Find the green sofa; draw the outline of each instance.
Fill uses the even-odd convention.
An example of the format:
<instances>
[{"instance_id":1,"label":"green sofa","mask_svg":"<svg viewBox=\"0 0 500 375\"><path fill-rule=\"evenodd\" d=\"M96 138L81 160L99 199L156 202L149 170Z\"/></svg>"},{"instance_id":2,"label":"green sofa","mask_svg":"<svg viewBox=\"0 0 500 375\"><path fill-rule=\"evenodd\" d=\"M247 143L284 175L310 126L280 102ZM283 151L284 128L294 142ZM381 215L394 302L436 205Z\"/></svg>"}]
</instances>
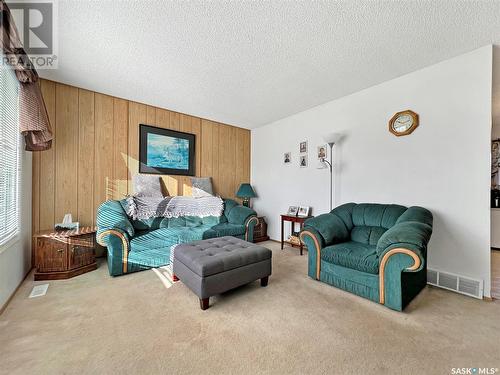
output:
<instances>
[{"instance_id":1,"label":"green sofa","mask_svg":"<svg viewBox=\"0 0 500 375\"><path fill-rule=\"evenodd\" d=\"M105 201L98 209L96 221L97 225L97 241L103 246L107 247L108 266L110 275L115 276L162 266L169 264L171 246L176 244L217 237L232 236L252 242L254 228L257 222L255 210L239 205L236 201L229 199L224 199L224 211L222 216L196 217L192 216L175 218L154 218L146 220L133 220L127 216L126 211L127 204L126 199Z\"/></svg>"},{"instance_id":2,"label":"green sofa","mask_svg":"<svg viewBox=\"0 0 500 375\"><path fill-rule=\"evenodd\" d=\"M347 203L336 208L329 213L306 220L300 236L308 249L308 275L313 278L382 304L394 310L402 311L406 306L426 285L426 267L427 245L432 233L433 217L430 211L421 207L407 207L396 205Z\"/></svg>"}]
</instances>

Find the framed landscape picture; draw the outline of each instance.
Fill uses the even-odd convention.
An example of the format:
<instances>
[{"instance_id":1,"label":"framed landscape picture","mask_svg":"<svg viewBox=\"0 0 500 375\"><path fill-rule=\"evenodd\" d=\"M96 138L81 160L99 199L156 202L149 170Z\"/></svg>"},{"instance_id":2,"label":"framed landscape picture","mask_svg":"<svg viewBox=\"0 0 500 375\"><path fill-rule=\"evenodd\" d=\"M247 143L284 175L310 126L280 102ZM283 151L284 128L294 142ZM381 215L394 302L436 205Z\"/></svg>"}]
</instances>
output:
<instances>
[{"instance_id":1,"label":"framed landscape picture","mask_svg":"<svg viewBox=\"0 0 500 375\"><path fill-rule=\"evenodd\" d=\"M139 173L180 175L195 176L195 135L187 133L140 124L139 155Z\"/></svg>"}]
</instances>

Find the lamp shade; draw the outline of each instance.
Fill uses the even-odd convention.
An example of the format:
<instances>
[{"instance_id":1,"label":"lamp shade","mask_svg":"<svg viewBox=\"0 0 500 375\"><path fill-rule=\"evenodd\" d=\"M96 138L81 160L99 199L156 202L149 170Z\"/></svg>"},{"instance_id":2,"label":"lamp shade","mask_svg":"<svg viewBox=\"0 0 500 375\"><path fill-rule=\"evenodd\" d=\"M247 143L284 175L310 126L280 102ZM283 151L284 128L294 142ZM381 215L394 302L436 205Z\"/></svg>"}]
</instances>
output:
<instances>
[{"instance_id":1,"label":"lamp shade","mask_svg":"<svg viewBox=\"0 0 500 375\"><path fill-rule=\"evenodd\" d=\"M249 183L245 183L241 184L236 194L237 197L242 198L251 198L256 197L256 195L252 187Z\"/></svg>"},{"instance_id":2,"label":"lamp shade","mask_svg":"<svg viewBox=\"0 0 500 375\"><path fill-rule=\"evenodd\" d=\"M328 134L327 134L323 137L325 142L330 143L336 144L337 143L341 140L342 136L342 134L338 133L330 133Z\"/></svg>"}]
</instances>

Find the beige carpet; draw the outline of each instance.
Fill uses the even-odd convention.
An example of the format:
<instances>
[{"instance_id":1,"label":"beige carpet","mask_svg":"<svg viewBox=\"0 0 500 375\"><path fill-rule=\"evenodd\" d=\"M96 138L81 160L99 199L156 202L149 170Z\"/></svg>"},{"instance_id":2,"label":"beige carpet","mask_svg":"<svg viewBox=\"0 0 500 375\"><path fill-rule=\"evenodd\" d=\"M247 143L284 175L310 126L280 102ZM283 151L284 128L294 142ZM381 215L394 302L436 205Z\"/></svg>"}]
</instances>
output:
<instances>
[{"instance_id":1,"label":"beige carpet","mask_svg":"<svg viewBox=\"0 0 500 375\"><path fill-rule=\"evenodd\" d=\"M211 308L201 312L196 296L179 282L168 289L156 272L149 271L113 278L108 275L105 262L97 270L70 280L51 282L46 296L32 299L27 298L34 284L31 277L26 281L0 318L0 373L5 374L208 374L449 374L455 367L500 367L500 302L484 302L435 288L426 288L402 314L306 277L307 255L300 257L297 250L287 249L280 251L277 244L268 242L273 251L273 274L267 288L261 288L256 282L211 300Z\"/></svg>"}]
</instances>

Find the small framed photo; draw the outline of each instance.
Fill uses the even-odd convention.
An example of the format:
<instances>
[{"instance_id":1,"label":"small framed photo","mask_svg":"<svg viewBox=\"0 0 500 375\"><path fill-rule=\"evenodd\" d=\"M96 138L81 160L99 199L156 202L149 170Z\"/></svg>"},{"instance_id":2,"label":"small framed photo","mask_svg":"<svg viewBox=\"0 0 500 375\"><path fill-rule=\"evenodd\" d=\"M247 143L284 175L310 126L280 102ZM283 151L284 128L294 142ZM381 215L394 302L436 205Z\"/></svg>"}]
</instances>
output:
<instances>
[{"instance_id":1,"label":"small framed photo","mask_svg":"<svg viewBox=\"0 0 500 375\"><path fill-rule=\"evenodd\" d=\"M299 166L302 168L307 167L307 155L301 155L299 159Z\"/></svg>"},{"instance_id":2,"label":"small framed photo","mask_svg":"<svg viewBox=\"0 0 500 375\"><path fill-rule=\"evenodd\" d=\"M284 153L284 164L290 164L291 162L291 152L288 152Z\"/></svg>"},{"instance_id":3,"label":"small framed photo","mask_svg":"<svg viewBox=\"0 0 500 375\"><path fill-rule=\"evenodd\" d=\"M298 216L308 216L310 211L310 207L302 206L301 205L298 209Z\"/></svg>"},{"instance_id":4,"label":"small framed photo","mask_svg":"<svg viewBox=\"0 0 500 375\"><path fill-rule=\"evenodd\" d=\"M292 216L297 216L298 211L299 207L297 206L289 206L287 213L287 215Z\"/></svg>"},{"instance_id":5,"label":"small framed photo","mask_svg":"<svg viewBox=\"0 0 500 375\"><path fill-rule=\"evenodd\" d=\"M300 142L299 147L300 153L307 153L307 141L302 141L304 142Z\"/></svg>"},{"instance_id":6,"label":"small framed photo","mask_svg":"<svg viewBox=\"0 0 500 375\"><path fill-rule=\"evenodd\" d=\"M322 145L317 147L317 156L318 160L319 160L323 159L327 157L327 150L326 145Z\"/></svg>"}]
</instances>

